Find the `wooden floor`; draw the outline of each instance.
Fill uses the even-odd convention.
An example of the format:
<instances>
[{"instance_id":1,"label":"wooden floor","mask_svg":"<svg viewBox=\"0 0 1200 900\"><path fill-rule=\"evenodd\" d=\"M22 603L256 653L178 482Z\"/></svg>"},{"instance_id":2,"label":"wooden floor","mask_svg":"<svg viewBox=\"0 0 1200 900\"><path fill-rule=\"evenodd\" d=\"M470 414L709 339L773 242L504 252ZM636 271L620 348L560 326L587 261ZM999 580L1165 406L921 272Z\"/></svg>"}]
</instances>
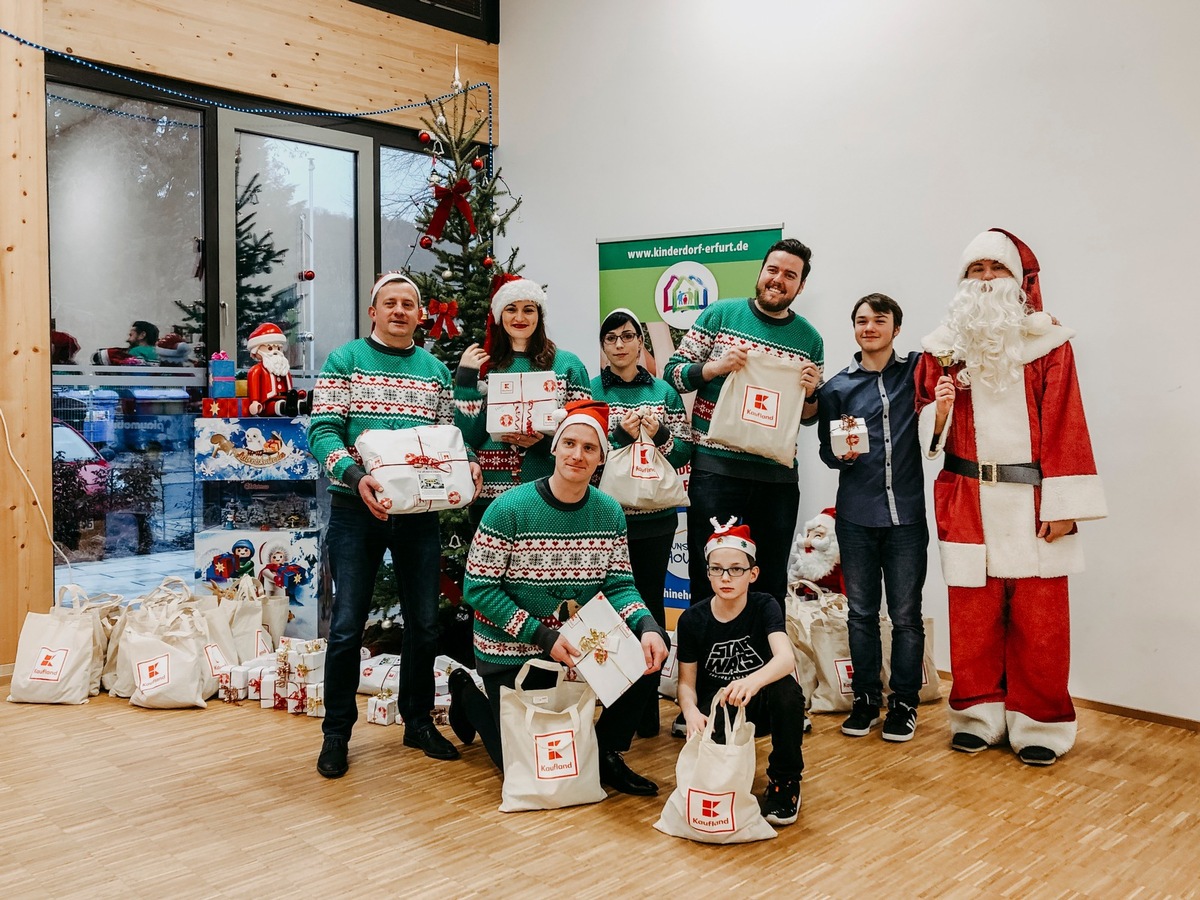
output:
<instances>
[{"instance_id":1,"label":"wooden floor","mask_svg":"<svg viewBox=\"0 0 1200 900\"><path fill-rule=\"evenodd\" d=\"M637 742L626 757L635 769L659 780L664 792L654 800L616 795L594 806L549 812L498 814L499 778L478 743L457 762L435 762L401 745L402 728L359 724L351 744L351 772L338 782L322 779L313 769L321 738L319 721L256 708L213 704L205 711L146 711L103 696L80 708L0 704L0 898L385 897L544 897L577 898L749 896L808 897L1200 897L1200 733L1080 709L1080 736L1074 752L1049 769L1026 768L1006 749L970 756L949 751L944 704L922 707L916 739L906 745L840 735L840 716L818 716L806 747L801 818L772 841L729 847L702 846L662 835L651 828L673 783L674 759L682 743L667 736ZM761 740L758 785L762 787L767 741Z\"/></svg>"}]
</instances>

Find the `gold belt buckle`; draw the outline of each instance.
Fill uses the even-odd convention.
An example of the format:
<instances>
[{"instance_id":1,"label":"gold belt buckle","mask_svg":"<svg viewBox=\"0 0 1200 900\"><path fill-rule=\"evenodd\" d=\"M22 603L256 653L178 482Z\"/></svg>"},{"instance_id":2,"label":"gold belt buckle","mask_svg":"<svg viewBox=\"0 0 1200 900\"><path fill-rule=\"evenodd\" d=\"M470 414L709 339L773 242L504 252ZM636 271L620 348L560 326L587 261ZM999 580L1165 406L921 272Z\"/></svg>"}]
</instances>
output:
<instances>
[{"instance_id":1,"label":"gold belt buckle","mask_svg":"<svg viewBox=\"0 0 1200 900\"><path fill-rule=\"evenodd\" d=\"M994 462L985 462L981 461L978 463L979 471L979 480L981 484L986 484L993 485L998 483L998 464Z\"/></svg>"}]
</instances>

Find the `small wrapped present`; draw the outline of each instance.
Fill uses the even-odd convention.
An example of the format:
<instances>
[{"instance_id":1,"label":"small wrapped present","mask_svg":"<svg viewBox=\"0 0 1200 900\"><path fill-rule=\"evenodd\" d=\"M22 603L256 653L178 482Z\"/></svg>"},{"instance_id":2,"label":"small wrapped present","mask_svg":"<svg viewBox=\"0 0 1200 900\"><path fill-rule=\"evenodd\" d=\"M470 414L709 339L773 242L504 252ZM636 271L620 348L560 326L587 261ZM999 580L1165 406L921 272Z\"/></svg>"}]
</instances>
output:
<instances>
[{"instance_id":1,"label":"small wrapped present","mask_svg":"<svg viewBox=\"0 0 1200 900\"><path fill-rule=\"evenodd\" d=\"M289 714L298 715L307 715L308 685L299 682L291 681L286 684L286 709Z\"/></svg>"},{"instance_id":2,"label":"small wrapped present","mask_svg":"<svg viewBox=\"0 0 1200 900\"><path fill-rule=\"evenodd\" d=\"M575 666L603 704L608 707L644 674L646 666L644 653L640 642L611 605L603 593L598 593L578 610L560 629L560 634L573 644L583 655L575 662Z\"/></svg>"},{"instance_id":3,"label":"small wrapped present","mask_svg":"<svg viewBox=\"0 0 1200 900\"><path fill-rule=\"evenodd\" d=\"M269 676L271 687L268 688L268 697L273 687L273 678L274 668L261 665L247 667L247 699L254 700L261 700L264 680L264 676Z\"/></svg>"},{"instance_id":4,"label":"small wrapped present","mask_svg":"<svg viewBox=\"0 0 1200 900\"><path fill-rule=\"evenodd\" d=\"M552 371L536 371L523 373L494 373L488 379L486 415L486 429L493 438L506 434L554 434L558 423L555 413L558 408L558 376Z\"/></svg>"},{"instance_id":5,"label":"small wrapped present","mask_svg":"<svg viewBox=\"0 0 1200 900\"><path fill-rule=\"evenodd\" d=\"M831 450L835 456L840 457L851 451L863 454L869 451L868 434L865 419L860 417L843 416L838 420L831 420L830 425L830 438Z\"/></svg>"},{"instance_id":6,"label":"small wrapped present","mask_svg":"<svg viewBox=\"0 0 1200 900\"><path fill-rule=\"evenodd\" d=\"M215 359L209 361L208 369L209 379L209 393L211 398L233 398L236 394L236 380L235 361L231 359Z\"/></svg>"},{"instance_id":7,"label":"small wrapped present","mask_svg":"<svg viewBox=\"0 0 1200 900\"><path fill-rule=\"evenodd\" d=\"M302 662L294 667L294 676L296 680L302 683L310 685L323 683L324 679L324 669L323 665L312 668Z\"/></svg>"},{"instance_id":8,"label":"small wrapped present","mask_svg":"<svg viewBox=\"0 0 1200 900\"><path fill-rule=\"evenodd\" d=\"M359 435L354 442L365 468L383 487L377 494L380 500L390 501L389 514L395 515L466 507L474 498L474 482L462 433L454 425L426 425L400 429L370 429Z\"/></svg>"},{"instance_id":9,"label":"small wrapped present","mask_svg":"<svg viewBox=\"0 0 1200 900\"><path fill-rule=\"evenodd\" d=\"M434 701L434 707L432 711L432 718L435 725L445 725L449 724L449 708L451 701L449 694L436 695Z\"/></svg>"},{"instance_id":10,"label":"small wrapped present","mask_svg":"<svg viewBox=\"0 0 1200 900\"><path fill-rule=\"evenodd\" d=\"M211 397L202 399L202 418L237 418L248 415L248 410L244 399L229 397Z\"/></svg>"},{"instance_id":11,"label":"small wrapped present","mask_svg":"<svg viewBox=\"0 0 1200 900\"><path fill-rule=\"evenodd\" d=\"M308 692L306 704L306 711L308 717L325 718L325 710L323 690L323 684L310 684L308 687Z\"/></svg>"},{"instance_id":12,"label":"small wrapped present","mask_svg":"<svg viewBox=\"0 0 1200 900\"><path fill-rule=\"evenodd\" d=\"M260 707L267 709L275 709L286 708L286 700L284 699L282 707L277 704L281 696L278 692L275 672L274 668L263 668L259 684L259 691Z\"/></svg>"},{"instance_id":13,"label":"small wrapped present","mask_svg":"<svg viewBox=\"0 0 1200 900\"><path fill-rule=\"evenodd\" d=\"M357 692L363 694L374 695L385 689L391 690L393 693L398 689L400 656L395 654L385 654L363 660L360 664L360 679Z\"/></svg>"},{"instance_id":14,"label":"small wrapped present","mask_svg":"<svg viewBox=\"0 0 1200 900\"><path fill-rule=\"evenodd\" d=\"M367 719L370 723L380 725L391 725L397 722L397 698L389 691L384 691L377 695L369 698L367 708Z\"/></svg>"},{"instance_id":15,"label":"small wrapped present","mask_svg":"<svg viewBox=\"0 0 1200 900\"><path fill-rule=\"evenodd\" d=\"M217 671L218 696L221 701L237 705L242 700L247 699L247 691L245 687L239 688L232 685L231 667L223 667Z\"/></svg>"}]
</instances>

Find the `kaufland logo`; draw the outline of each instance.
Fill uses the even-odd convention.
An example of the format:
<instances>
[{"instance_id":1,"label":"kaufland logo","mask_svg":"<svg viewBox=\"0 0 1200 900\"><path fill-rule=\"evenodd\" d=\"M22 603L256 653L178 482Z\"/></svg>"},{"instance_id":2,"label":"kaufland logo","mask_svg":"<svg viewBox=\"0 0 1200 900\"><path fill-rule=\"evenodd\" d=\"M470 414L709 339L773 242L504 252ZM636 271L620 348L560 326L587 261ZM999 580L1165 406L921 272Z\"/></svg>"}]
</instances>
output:
<instances>
[{"instance_id":1,"label":"kaufland logo","mask_svg":"<svg viewBox=\"0 0 1200 900\"><path fill-rule=\"evenodd\" d=\"M725 833L735 831L734 808L735 791L717 794L689 788L687 795L688 824L695 830L710 833Z\"/></svg>"},{"instance_id":2,"label":"kaufland logo","mask_svg":"<svg viewBox=\"0 0 1200 900\"><path fill-rule=\"evenodd\" d=\"M636 452L632 455L630 477L647 480L657 480L661 477L653 464L654 447L644 443L638 443L635 448Z\"/></svg>"},{"instance_id":3,"label":"kaufland logo","mask_svg":"<svg viewBox=\"0 0 1200 900\"><path fill-rule=\"evenodd\" d=\"M852 682L853 676L853 665L850 659L843 658L834 660L834 665L838 676L840 693L844 695L853 695L853 690Z\"/></svg>"},{"instance_id":4,"label":"kaufland logo","mask_svg":"<svg viewBox=\"0 0 1200 900\"><path fill-rule=\"evenodd\" d=\"M144 694L164 686L170 682L169 665L169 654L164 654L158 657L138 662L136 668L139 688Z\"/></svg>"},{"instance_id":5,"label":"kaufland logo","mask_svg":"<svg viewBox=\"0 0 1200 900\"><path fill-rule=\"evenodd\" d=\"M573 729L564 731L534 736L536 753L537 779L550 780L578 776L578 768Z\"/></svg>"},{"instance_id":6,"label":"kaufland logo","mask_svg":"<svg viewBox=\"0 0 1200 900\"><path fill-rule=\"evenodd\" d=\"M46 647L41 647L38 654L38 660L33 667L29 677L32 680L51 682L59 682L69 653L68 649L53 649Z\"/></svg>"},{"instance_id":7,"label":"kaufland logo","mask_svg":"<svg viewBox=\"0 0 1200 900\"><path fill-rule=\"evenodd\" d=\"M742 412L742 420L767 427L774 428L778 426L778 420L780 393L769 389L751 385L746 387Z\"/></svg>"}]
</instances>

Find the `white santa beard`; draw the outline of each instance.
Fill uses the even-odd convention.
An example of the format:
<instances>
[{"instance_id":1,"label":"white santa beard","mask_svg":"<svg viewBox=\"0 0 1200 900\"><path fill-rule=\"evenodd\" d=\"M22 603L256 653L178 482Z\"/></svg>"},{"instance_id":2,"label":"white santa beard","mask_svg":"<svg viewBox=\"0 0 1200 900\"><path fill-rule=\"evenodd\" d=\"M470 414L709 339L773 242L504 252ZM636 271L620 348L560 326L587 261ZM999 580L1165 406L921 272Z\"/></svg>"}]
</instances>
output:
<instances>
[{"instance_id":1,"label":"white santa beard","mask_svg":"<svg viewBox=\"0 0 1200 900\"><path fill-rule=\"evenodd\" d=\"M263 351L260 355L260 360L264 367L271 375L278 376L285 376L290 370L290 365L287 356L281 351Z\"/></svg>"},{"instance_id":2,"label":"white santa beard","mask_svg":"<svg viewBox=\"0 0 1200 900\"><path fill-rule=\"evenodd\" d=\"M839 561L839 552L836 542L826 539L826 547L814 547L811 551L800 547L794 550L792 560L789 569L789 580L793 582L799 579L816 581L830 574Z\"/></svg>"},{"instance_id":3,"label":"white santa beard","mask_svg":"<svg viewBox=\"0 0 1200 900\"><path fill-rule=\"evenodd\" d=\"M954 357L966 364L959 375L959 382L966 387L976 377L997 391L1002 391L1018 382L1021 377L1020 351L1023 341L1023 327L1027 313L1020 287L1013 278L1004 278L986 282L970 279L963 280L955 297L951 302L944 324L953 336Z\"/></svg>"}]
</instances>

